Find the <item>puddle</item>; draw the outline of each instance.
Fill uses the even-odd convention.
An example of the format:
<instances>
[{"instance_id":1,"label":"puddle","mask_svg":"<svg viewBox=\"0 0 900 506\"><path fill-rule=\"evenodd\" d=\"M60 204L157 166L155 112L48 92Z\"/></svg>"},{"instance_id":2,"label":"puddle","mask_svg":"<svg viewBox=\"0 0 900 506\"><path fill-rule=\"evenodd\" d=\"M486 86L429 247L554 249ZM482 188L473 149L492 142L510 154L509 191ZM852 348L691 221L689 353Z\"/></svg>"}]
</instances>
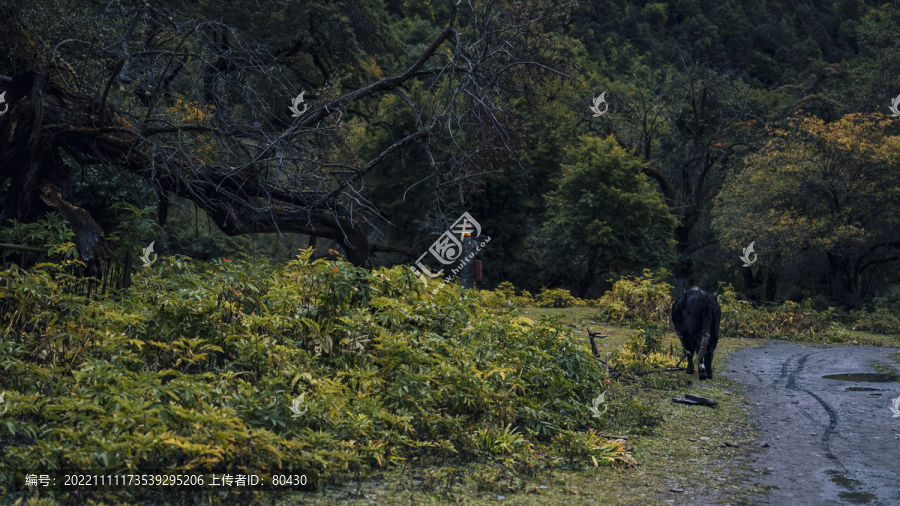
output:
<instances>
[{"instance_id":1,"label":"puddle","mask_svg":"<svg viewBox=\"0 0 900 506\"><path fill-rule=\"evenodd\" d=\"M851 373L849 374L836 374L823 376L824 379L831 379L844 381L863 382L890 382L895 381L891 374L867 373Z\"/></svg>"},{"instance_id":2,"label":"puddle","mask_svg":"<svg viewBox=\"0 0 900 506\"><path fill-rule=\"evenodd\" d=\"M825 472L831 476L831 481L840 486L849 490L838 494L841 499L853 504L866 504L877 498L874 494L854 491L861 483L857 480L845 477L838 471L834 470L830 470Z\"/></svg>"},{"instance_id":3,"label":"puddle","mask_svg":"<svg viewBox=\"0 0 900 506\"><path fill-rule=\"evenodd\" d=\"M866 387L849 387L844 390L849 391L880 391L881 389L872 388Z\"/></svg>"},{"instance_id":4,"label":"puddle","mask_svg":"<svg viewBox=\"0 0 900 506\"><path fill-rule=\"evenodd\" d=\"M856 504L868 504L877 497L873 494L861 492L842 492L838 494L838 496L849 503Z\"/></svg>"}]
</instances>

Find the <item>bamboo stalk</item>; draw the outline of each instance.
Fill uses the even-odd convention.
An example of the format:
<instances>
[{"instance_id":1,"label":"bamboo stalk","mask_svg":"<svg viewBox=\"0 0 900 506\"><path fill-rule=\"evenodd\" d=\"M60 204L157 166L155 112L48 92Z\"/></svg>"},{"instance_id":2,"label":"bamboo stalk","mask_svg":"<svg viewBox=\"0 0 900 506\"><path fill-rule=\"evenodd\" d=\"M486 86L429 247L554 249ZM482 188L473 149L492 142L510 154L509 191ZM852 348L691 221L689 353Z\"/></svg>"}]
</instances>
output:
<instances>
[{"instance_id":1,"label":"bamboo stalk","mask_svg":"<svg viewBox=\"0 0 900 506\"><path fill-rule=\"evenodd\" d=\"M0 248L9 249L20 251L36 252L41 253L45 252L46 249L34 247L23 246L10 244L0 243Z\"/></svg>"}]
</instances>

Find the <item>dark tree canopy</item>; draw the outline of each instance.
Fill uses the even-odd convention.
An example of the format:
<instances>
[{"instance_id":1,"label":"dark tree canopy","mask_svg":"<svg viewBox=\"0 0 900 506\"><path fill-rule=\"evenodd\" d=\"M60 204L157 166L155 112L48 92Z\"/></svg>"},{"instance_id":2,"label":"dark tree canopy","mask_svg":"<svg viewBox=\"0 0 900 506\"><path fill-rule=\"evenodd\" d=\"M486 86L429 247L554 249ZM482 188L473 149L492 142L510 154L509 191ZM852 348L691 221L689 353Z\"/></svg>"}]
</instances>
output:
<instances>
[{"instance_id":1,"label":"dark tree canopy","mask_svg":"<svg viewBox=\"0 0 900 506\"><path fill-rule=\"evenodd\" d=\"M727 280L754 299L803 298L812 294L856 305L888 293L897 282L895 241L878 241L877 263L823 249L799 270L772 256L745 270L736 263L740 249L762 236L727 219L768 193L721 192L755 173L749 164L798 118L814 118L828 126L851 114L878 115L900 94L899 12L892 1L771 2L724 0L633 1L499 0L409 2L402 0L147 0L11 0L0 5L0 89L9 111L0 117L0 228L57 214L68 220L91 276L102 272L105 259L123 256L105 240L125 227L113 204L123 201L168 224L158 236L163 254L183 253L207 259L259 243L280 253L308 244L341 249L355 265L389 264L416 259L464 210L476 218L494 240L482 253L486 288L507 281L532 292L551 285L595 296L610 287L609 279L665 266L678 290ZM638 220L645 205L624 205L612 212L624 223L644 223L627 239L628 251L609 247L616 237L565 221L590 216L571 199L552 205L565 187L585 192L591 185L567 179L564 168L580 165L578 143L609 139L640 162L626 164L647 177L639 194L665 203L672 220ZM591 100L604 91L609 108L603 118L591 115ZM572 241L555 250L543 239L567 230ZM617 159L608 154L588 166L600 168L593 185ZM895 218L888 208L871 223L877 229ZM889 188L882 184L867 201L880 202ZM885 123L883 135L896 137L899 122ZM298 117L288 108L302 95ZM826 256L851 259L842 268ZM204 223L209 240L201 241L198 223Z\"/></svg>"},{"instance_id":2,"label":"dark tree canopy","mask_svg":"<svg viewBox=\"0 0 900 506\"><path fill-rule=\"evenodd\" d=\"M4 57L0 62L0 94L5 91L10 112L0 118L0 181L9 181L0 219L30 222L62 204L77 210L72 191L74 174L85 167L100 166L135 175L152 189L159 202L159 223L165 223L171 199L187 199L201 208L228 235L265 232L300 233L337 240L353 263L369 266L372 249L364 225L379 213L365 198L366 175L393 153L422 153L433 171L424 187L441 188L452 180L463 203L481 166L501 162L515 163L522 142L517 111L509 102L528 83L565 75L565 65L548 51L546 27L565 11L551 2L462 2L426 41L411 64L371 2L272 1L267 9L251 9L238 2L63 2L47 1L9 3L2 8ZM413 125L382 144L369 159L360 159L352 148L352 133L366 127L368 120L384 106L402 109ZM95 275L102 269L105 256L100 229L83 209L72 223L82 255ZM436 206L448 211L459 204L436 192ZM301 115L293 116L288 106L302 91Z\"/></svg>"}]
</instances>

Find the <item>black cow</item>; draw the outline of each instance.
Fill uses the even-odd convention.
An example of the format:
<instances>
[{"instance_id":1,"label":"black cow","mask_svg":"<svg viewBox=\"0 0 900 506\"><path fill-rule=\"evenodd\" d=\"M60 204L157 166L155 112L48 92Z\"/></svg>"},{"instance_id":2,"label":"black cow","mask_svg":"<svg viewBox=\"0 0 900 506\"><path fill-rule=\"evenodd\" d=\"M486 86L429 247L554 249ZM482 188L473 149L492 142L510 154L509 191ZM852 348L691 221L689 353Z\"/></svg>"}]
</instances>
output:
<instances>
[{"instance_id":1,"label":"black cow","mask_svg":"<svg viewBox=\"0 0 900 506\"><path fill-rule=\"evenodd\" d=\"M693 355L696 351L698 356L699 372L699 380L712 379L712 357L718 341L721 312L716 296L695 286L683 293L673 306L672 311L672 321L686 354L688 362L687 374L694 374Z\"/></svg>"}]
</instances>

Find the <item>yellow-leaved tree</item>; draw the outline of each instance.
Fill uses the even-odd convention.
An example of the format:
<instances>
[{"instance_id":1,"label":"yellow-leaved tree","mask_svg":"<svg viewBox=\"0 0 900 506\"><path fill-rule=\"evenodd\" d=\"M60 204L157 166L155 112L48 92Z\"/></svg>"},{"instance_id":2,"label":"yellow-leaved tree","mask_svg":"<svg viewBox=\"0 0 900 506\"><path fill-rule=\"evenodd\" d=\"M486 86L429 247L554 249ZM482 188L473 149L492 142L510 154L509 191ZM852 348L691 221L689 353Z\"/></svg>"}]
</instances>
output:
<instances>
[{"instance_id":1,"label":"yellow-leaved tree","mask_svg":"<svg viewBox=\"0 0 900 506\"><path fill-rule=\"evenodd\" d=\"M860 302L860 280L863 275L877 265L896 260L900 245L900 137L885 134L893 121L881 114L860 114L856 113L828 123L815 117L794 118L787 129L775 131L772 139L762 150L744 158L745 168L727 180L715 202L713 224L724 247L737 250L756 240L760 263L766 269L786 268L794 261L827 261L832 300L855 306Z\"/></svg>"}]
</instances>

